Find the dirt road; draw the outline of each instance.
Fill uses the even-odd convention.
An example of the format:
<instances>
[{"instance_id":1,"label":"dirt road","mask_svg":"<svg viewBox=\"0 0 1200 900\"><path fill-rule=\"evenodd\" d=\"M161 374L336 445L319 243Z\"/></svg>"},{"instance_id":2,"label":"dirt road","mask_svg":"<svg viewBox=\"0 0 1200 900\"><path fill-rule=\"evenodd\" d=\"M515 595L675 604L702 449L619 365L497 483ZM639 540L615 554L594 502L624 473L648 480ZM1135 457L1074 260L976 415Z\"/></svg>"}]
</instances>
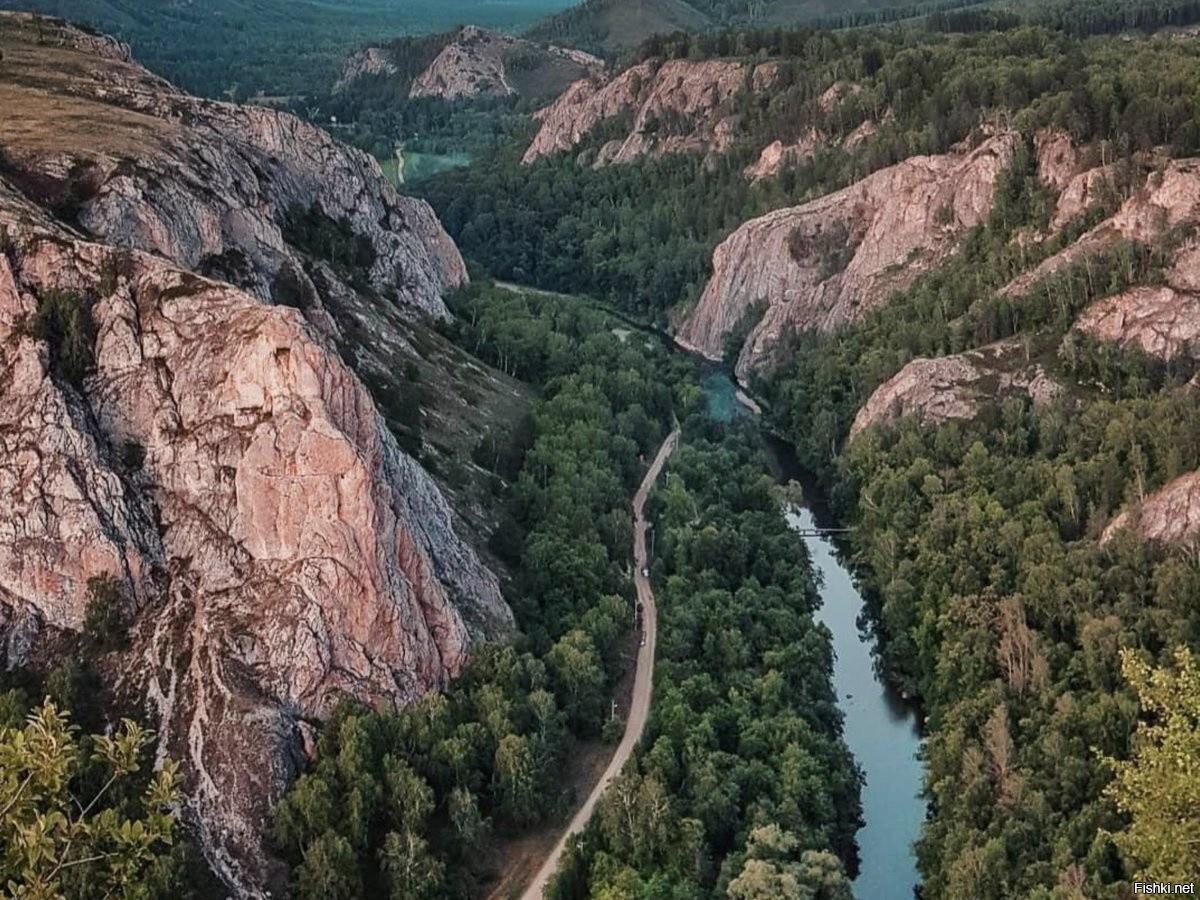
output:
<instances>
[{"instance_id":1,"label":"dirt road","mask_svg":"<svg viewBox=\"0 0 1200 900\"><path fill-rule=\"evenodd\" d=\"M643 628L645 639L639 649L632 698L624 735L604 773L572 820L522 896L522 900L541 900L546 886L556 870L569 838L584 828L590 819L603 792L620 773L641 737L647 721L652 693L657 621L657 612L649 579L642 574L649 564L646 540L648 526L644 514L645 503L668 458L677 446L680 434L678 429L670 434L660 449L633 500L635 584L638 600L643 605Z\"/></svg>"}]
</instances>

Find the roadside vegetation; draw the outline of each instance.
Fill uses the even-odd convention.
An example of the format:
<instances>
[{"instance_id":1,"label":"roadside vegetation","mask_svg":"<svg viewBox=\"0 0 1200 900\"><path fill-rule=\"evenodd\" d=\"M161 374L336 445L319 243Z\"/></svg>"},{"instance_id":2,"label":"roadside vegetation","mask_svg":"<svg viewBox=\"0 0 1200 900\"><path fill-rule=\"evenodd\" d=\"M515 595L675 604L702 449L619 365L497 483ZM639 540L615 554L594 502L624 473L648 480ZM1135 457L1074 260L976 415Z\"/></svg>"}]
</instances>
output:
<instances>
[{"instance_id":1,"label":"roadside vegetation","mask_svg":"<svg viewBox=\"0 0 1200 900\"><path fill-rule=\"evenodd\" d=\"M861 823L858 771L841 737L841 716L831 684L833 662L830 635L812 619L820 600L805 546L788 527L782 503L752 426L717 426L697 411L687 420L684 441L651 499L657 546L654 565L660 636L650 723L634 760L602 799L598 815L567 856L549 894L558 900L594 897L771 898L792 896L850 900L850 877L858 867L854 836Z\"/></svg>"},{"instance_id":2,"label":"roadside vegetation","mask_svg":"<svg viewBox=\"0 0 1200 900\"><path fill-rule=\"evenodd\" d=\"M465 674L447 690L394 714L346 706L322 729L316 762L279 807L274 828L278 848L293 865L293 888L300 897L471 897L492 873L487 852L494 835L521 832L564 814L578 799L560 781L565 756L579 740L616 739L624 723L609 720L614 686L631 663L630 498L678 410L695 412L689 432L700 449L684 449L654 514L662 520L656 574L667 608L649 739L637 766L604 801L600 830L589 831L612 865L579 855L572 858L574 884L670 884L678 896L716 896L758 858L783 868L804 864L844 881L859 817L857 772L840 738L840 718L830 684L830 637L811 622L816 595L803 545L790 538L761 462L732 436L724 447L708 443L690 362L669 356L652 337L620 328L616 319L579 299L508 291L480 283L454 299L454 337L463 347L540 388L526 447L482 441L475 458L510 480L509 522L498 530L493 549L516 573L507 591L521 630L511 643L479 648ZM638 823L631 832L614 804L620 801Z\"/></svg>"}]
</instances>

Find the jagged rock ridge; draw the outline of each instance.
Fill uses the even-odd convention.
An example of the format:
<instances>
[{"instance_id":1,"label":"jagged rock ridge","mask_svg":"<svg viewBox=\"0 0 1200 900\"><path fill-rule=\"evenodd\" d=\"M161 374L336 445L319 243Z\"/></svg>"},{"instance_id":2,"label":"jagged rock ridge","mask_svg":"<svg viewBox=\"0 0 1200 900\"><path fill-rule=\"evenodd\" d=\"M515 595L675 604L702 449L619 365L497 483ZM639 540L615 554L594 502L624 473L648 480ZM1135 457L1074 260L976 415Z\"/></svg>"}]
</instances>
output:
<instances>
[{"instance_id":1,"label":"jagged rock ridge","mask_svg":"<svg viewBox=\"0 0 1200 900\"><path fill-rule=\"evenodd\" d=\"M632 121L628 136L605 143L594 162L597 166L627 163L644 156L688 152L724 152L732 142L736 121L725 105L741 88L766 89L778 74L777 63L750 64L727 60L692 61L682 60L661 61L653 60L630 67L609 81L591 77L572 84L558 100L535 115L541 127L522 159L528 165L543 157L571 150L581 144L601 123L625 115Z\"/></svg>"},{"instance_id":2,"label":"jagged rock ridge","mask_svg":"<svg viewBox=\"0 0 1200 900\"><path fill-rule=\"evenodd\" d=\"M373 76L388 76L396 74L398 70L383 48L375 47L366 47L350 55L343 65L342 72L334 87L334 92L339 93L360 79Z\"/></svg>"},{"instance_id":3,"label":"jagged rock ridge","mask_svg":"<svg viewBox=\"0 0 1200 900\"><path fill-rule=\"evenodd\" d=\"M32 30L26 17L0 16L4 66L22 77L0 82L0 150L0 372L0 486L7 514L0 519L0 644L10 665L26 662L49 636L81 627L90 578L102 576L121 584L134 618L130 648L116 661L120 693L145 700L156 711L162 749L183 761L189 816L198 824L206 855L237 895L258 895L270 884L272 868L261 839L270 807L295 773L306 723L323 718L341 695L385 705L405 703L446 684L463 666L474 633L496 633L512 621L494 576L456 533L454 514L434 481L398 447L364 387L339 356L338 295L352 292L332 265L317 265L285 238L285 220L295 207L319 209L327 222L344 221L375 258L367 279L400 310L444 316L440 293L465 279L462 260L426 205L397 197L371 161L286 115L190 99L130 62L124 49L57 23ZM83 378L70 372L38 324L51 304L83 325L80 351L94 360Z\"/></svg>"},{"instance_id":4,"label":"jagged rock ridge","mask_svg":"<svg viewBox=\"0 0 1200 900\"><path fill-rule=\"evenodd\" d=\"M758 316L736 366L740 377L764 365L783 336L791 330L829 331L857 321L953 252L964 234L990 214L997 177L1011 165L1019 136L1005 133L990 139L970 153L914 158L873 174L846 189L798 207L780 210L745 223L715 250L712 276L701 298L678 332L679 343L713 359L721 358L727 336L743 325L746 316Z\"/></svg>"},{"instance_id":5,"label":"jagged rock ridge","mask_svg":"<svg viewBox=\"0 0 1200 900\"><path fill-rule=\"evenodd\" d=\"M983 404L995 402L1007 396L1026 394L1038 406L1052 402L1064 395L1063 387L1048 374L1042 365L1022 360L1022 347L1018 341L1005 341L976 350L941 358L913 360L891 379L879 387L859 411L853 423L850 434L851 440L871 427L887 427L904 418L915 416L924 426L935 427L948 421L974 419Z\"/></svg>"},{"instance_id":6,"label":"jagged rock ridge","mask_svg":"<svg viewBox=\"0 0 1200 900\"><path fill-rule=\"evenodd\" d=\"M431 63L412 83L410 97L438 97L448 100L457 100L486 96L511 96L525 93L540 97L543 93L558 94L562 88L581 77L598 74L603 68L603 61L581 51L550 46L544 47L522 39L469 26L460 30ZM549 82L541 89L533 83L536 78Z\"/></svg>"},{"instance_id":7,"label":"jagged rock ridge","mask_svg":"<svg viewBox=\"0 0 1200 900\"><path fill-rule=\"evenodd\" d=\"M604 68L603 60L579 50L543 44L467 24L445 35L400 40L384 47L369 47L352 54L346 61L334 91L339 93L351 90L356 82L366 77L403 78L400 87L411 98L438 98L448 101L465 101L483 98L522 96L538 99L552 99L578 79L601 74ZM429 63L414 75L413 70L423 65L427 59Z\"/></svg>"},{"instance_id":8,"label":"jagged rock ridge","mask_svg":"<svg viewBox=\"0 0 1200 900\"><path fill-rule=\"evenodd\" d=\"M401 303L438 317L446 314L441 294L467 279L461 258L426 203L397 195L370 156L334 142L327 134L293 117L272 110L212 102L180 94L171 85L118 55L101 56L65 49L71 65L19 42L23 19L9 17L4 28L19 40L7 47L5 67L21 76L0 83L0 98L7 113L0 122L0 137L10 180L41 203L70 212L77 223L112 243L155 252L191 270L221 275L267 300L294 281L311 294L301 259L284 235L289 213L315 205L329 220L345 220L369 247L371 287ZM87 128L87 122L105 122L103 129Z\"/></svg>"}]
</instances>

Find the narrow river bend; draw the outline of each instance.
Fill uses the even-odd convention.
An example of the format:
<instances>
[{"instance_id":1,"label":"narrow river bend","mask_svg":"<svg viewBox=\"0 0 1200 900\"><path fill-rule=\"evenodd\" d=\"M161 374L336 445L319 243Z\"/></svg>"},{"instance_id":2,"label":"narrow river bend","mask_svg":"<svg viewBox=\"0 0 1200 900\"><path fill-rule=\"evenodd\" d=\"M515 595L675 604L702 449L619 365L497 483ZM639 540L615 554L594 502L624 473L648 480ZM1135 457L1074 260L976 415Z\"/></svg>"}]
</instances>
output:
<instances>
[{"instance_id":1,"label":"narrow river bend","mask_svg":"<svg viewBox=\"0 0 1200 900\"><path fill-rule=\"evenodd\" d=\"M917 713L876 672L873 637L858 628L864 602L830 538L802 536L821 582L822 605L817 617L831 632L836 656L833 682L844 717L844 738L865 776L862 801L865 826L856 834L862 866L853 887L857 900L911 900L919 882L913 848L926 812L920 794L923 770L918 755L921 743ZM740 414L734 384L723 372L711 371L703 381L710 415L725 422ZM807 504L789 511L788 521L799 533L835 526L810 484L805 485ZM803 480L789 449L775 441L768 442L778 478Z\"/></svg>"}]
</instances>

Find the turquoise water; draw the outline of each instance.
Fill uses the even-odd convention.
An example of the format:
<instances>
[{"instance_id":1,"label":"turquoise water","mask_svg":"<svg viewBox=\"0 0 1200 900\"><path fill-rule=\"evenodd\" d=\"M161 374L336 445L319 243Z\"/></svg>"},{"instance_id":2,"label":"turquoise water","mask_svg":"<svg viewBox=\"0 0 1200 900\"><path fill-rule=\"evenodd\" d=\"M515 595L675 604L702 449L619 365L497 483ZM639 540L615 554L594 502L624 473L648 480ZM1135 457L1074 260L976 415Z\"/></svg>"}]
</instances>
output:
<instances>
[{"instance_id":1,"label":"turquoise water","mask_svg":"<svg viewBox=\"0 0 1200 900\"><path fill-rule=\"evenodd\" d=\"M709 417L718 422L728 423L736 417L748 413L736 399L737 388L733 381L725 372L714 369L704 376L701 383L706 403L706 410Z\"/></svg>"},{"instance_id":2,"label":"turquoise water","mask_svg":"<svg viewBox=\"0 0 1200 900\"><path fill-rule=\"evenodd\" d=\"M919 880L913 848L926 812L920 793L924 771L918 756L921 744L917 714L876 672L873 638L858 628L865 603L848 570L842 563L831 540L823 537L802 537L821 580L822 605L816 617L831 631L835 660L833 682L844 717L844 738L865 776L862 798L864 825L857 835L861 868L853 886L856 900L911 900ZM736 386L726 373L713 369L701 380L709 416L725 423L748 412L736 401ZM794 530L806 532L834 525L819 504L815 486L805 484L805 495L817 501L812 508L795 508L787 517ZM802 477L791 451L779 441L768 442L775 466L783 478Z\"/></svg>"}]
</instances>

